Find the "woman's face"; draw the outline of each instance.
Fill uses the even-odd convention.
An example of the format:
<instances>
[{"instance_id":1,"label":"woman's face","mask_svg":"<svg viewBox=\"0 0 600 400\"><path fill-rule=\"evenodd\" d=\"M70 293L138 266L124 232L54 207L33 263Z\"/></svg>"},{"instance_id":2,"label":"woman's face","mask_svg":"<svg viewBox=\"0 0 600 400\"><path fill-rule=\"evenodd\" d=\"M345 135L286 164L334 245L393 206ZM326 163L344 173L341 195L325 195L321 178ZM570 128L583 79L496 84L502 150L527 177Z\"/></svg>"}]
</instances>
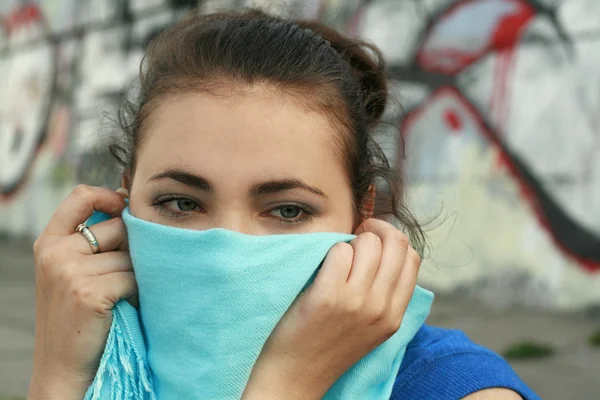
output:
<instances>
[{"instance_id":1,"label":"woman's face","mask_svg":"<svg viewBox=\"0 0 600 400\"><path fill-rule=\"evenodd\" d=\"M355 223L351 189L346 171L339 155L339 134L326 116L302 107L293 98L254 88L247 93L224 96L196 93L167 98L155 109L147 123L144 139L138 150L136 168L131 187L130 208L132 213L139 218L165 225L198 230L221 228L254 235L318 232L352 232Z\"/></svg>"}]
</instances>

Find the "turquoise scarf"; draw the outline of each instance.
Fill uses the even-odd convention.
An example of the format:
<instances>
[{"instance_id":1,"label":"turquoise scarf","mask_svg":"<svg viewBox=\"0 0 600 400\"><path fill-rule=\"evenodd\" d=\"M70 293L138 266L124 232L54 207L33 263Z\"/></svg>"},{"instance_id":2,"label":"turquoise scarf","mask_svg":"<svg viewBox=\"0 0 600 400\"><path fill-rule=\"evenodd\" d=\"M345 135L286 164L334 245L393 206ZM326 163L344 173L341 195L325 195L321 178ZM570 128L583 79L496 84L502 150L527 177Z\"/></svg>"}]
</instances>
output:
<instances>
[{"instance_id":1,"label":"turquoise scarf","mask_svg":"<svg viewBox=\"0 0 600 400\"><path fill-rule=\"evenodd\" d=\"M124 301L119 302L113 312L113 322L97 374L84 399L120 400L125 399L239 399L263 345L277 323L300 292L311 282L328 251L336 242L353 240L354 236L346 234L324 233L255 236L219 229L200 231L182 229L156 224L136 218L126 209L122 214L128 233L130 250L139 289L140 305L139 312ZM407 345L425 321L433 299L433 293L417 287L399 331L349 369L331 388L324 398L328 400L385 399L389 397ZM106 217L96 214L87 223L92 224Z\"/></svg>"}]
</instances>

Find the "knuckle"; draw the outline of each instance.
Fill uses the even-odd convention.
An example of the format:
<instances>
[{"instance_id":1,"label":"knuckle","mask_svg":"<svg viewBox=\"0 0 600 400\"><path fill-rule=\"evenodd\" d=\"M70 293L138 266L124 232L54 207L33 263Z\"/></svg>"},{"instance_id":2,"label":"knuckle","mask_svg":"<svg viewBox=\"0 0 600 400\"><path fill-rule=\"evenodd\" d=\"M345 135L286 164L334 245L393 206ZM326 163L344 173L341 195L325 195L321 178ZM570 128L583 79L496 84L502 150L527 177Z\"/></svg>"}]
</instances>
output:
<instances>
[{"instance_id":1,"label":"knuckle","mask_svg":"<svg viewBox=\"0 0 600 400\"><path fill-rule=\"evenodd\" d=\"M110 224L114 225L113 227L114 229L119 231L120 232L124 232L126 229L123 219L119 217L114 217L116 218L111 218L109 221Z\"/></svg>"},{"instance_id":2,"label":"knuckle","mask_svg":"<svg viewBox=\"0 0 600 400\"><path fill-rule=\"evenodd\" d=\"M396 230L394 234L394 240L400 248L405 249L403 250L408 250L410 246L410 241L407 235L402 232L398 230Z\"/></svg>"},{"instance_id":3,"label":"knuckle","mask_svg":"<svg viewBox=\"0 0 600 400\"><path fill-rule=\"evenodd\" d=\"M390 336L392 335L399 330L401 326L402 318L390 318L387 325L387 329L390 334Z\"/></svg>"},{"instance_id":4,"label":"knuckle","mask_svg":"<svg viewBox=\"0 0 600 400\"><path fill-rule=\"evenodd\" d=\"M41 270L47 270L53 268L53 266L59 262L61 251L55 246L51 246L37 251L40 251L39 259Z\"/></svg>"},{"instance_id":5,"label":"knuckle","mask_svg":"<svg viewBox=\"0 0 600 400\"><path fill-rule=\"evenodd\" d=\"M79 275L76 271L80 270L74 261L68 262L61 266L59 270L60 278L65 282L69 283L73 286L77 285Z\"/></svg>"},{"instance_id":6,"label":"knuckle","mask_svg":"<svg viewBox=\"0 0 600 400\"><path fill-rule=\"evenodd\" d=\"M359 239L363 240L364 242L369 244L369 245L381 247L381 239L375 234L371 232L363 232L359 237Z\"/></svg>"},{"instance_id":7,"label":"knuckle","mask_svg":"<svg viewBox=\"0 0 600 400\"><path fill-rule=\"evenodd\" d=\"M122 217L116 217L111 219L114 220L114 223L117 224L118 227L125 229L125 225L124 221Z\"/></svg>"},{"instance_id":8,"label":"knuckle","mask_svg":"<svg viewBox=\"0 0 600 400\"><path fill-rule=\"evenodd\" d=\"M36 257L40 254L41 244L41 240L42 240L41 236L34 241L33 245L33 249L34 257Z\"/></svg>"},{"instance_id":9,"label":"knuckle","mask_svg":"<svg viewBox=\"0 0 600 400\"><path fill-rule=\"evenodd\" d=\"M124 232L125 232L125 223L122 218L118 217L114 217L106 221L102 222L111 232L120 234Z\"/></svg>"},{"instance_id":10,"label":"knuckle","mask_svg":"<svg viewBox=\"0 0 600 400\"><path fill-rule=\"evenodd\" d=\"M75 302L80 308L99 316L103 316L112 309L113 304L111 300L101 294L93 284L92 282L86 281L80 278L74 280L71 286L71 292Z\"/></svg>"},{"instance_id":11,"label":"knuckle","mask_svg":"<svg viewBox=\"0 0 600 400\"><path fill-rule=\"evenodd\" d=\"M330 294L328 295L322 295L315 298L314 301L313 305L315 309L323 311L324 310L332 310L336 308L337 306L337 302L336 297Z\"/></svg>"},{"instance_id":12,"label":"knuckle","mask_svg":"<svg viewBox=\"0 0 600 400\"><path fill-rule=\"evenodd\" d=\"M72 284L72 288L71 290L73 295L77 302L81 304L88 305L93 303L94 290L89 284L85 284L75 279Z\"/></svg>"},{"instance_id":13,"label":"knuckle","mask_svg":"<svg viewBox=\"0 0 600 400\"><path fill-rule=\"evenodd\" d=\"M388 313L388 306L384 300L378 300L371 303L369 310L369 315L370 319L374 322L379 322L383 320L387 317Z\"/></svg>"},{"instance_id":14,"label":"knuckle","mask_svg":"<svg viewBox=\"0 0 600 400\"><path fill-rule=\"evenodd\" d=\"M74 189L72 193L75 196L82 199L86 199L90 197L91 196L93 191L91 187L87 185L83 184L78 184Z\"/></svg>"},{"instance_id":15,"label":"knuckle","mask_svg":"<svg viewBox=\"0 0 600 400\"><path fill-rule=\"evenodd\" d=\"M344 242L338 242L330 249L329 256L339 261L345 261L352 260L354 251L352 246L348 243Z\"/></svg>"},{"instance_id":16,"label":"knuckle","mask_svg":"<svg viewBox=\"0 0 600 400\"><path fill-rule=\"evenodd\" d=\"M365 302L363 296L353 296L344 303L344 312L353 316L357 316L362 314L365 307Z\"/></svg>"},{"instance_id":17,"label":"knuckle","mask_svg":"<svg viewBox=\"0 0 600 400\"><path fill-rule=\"evenodd\" d=\"M364 227L367 231L372 230L376 228L379 221L377 219L373 218L368 218L370 219L365 220L363 224Z\"/></svg>"},{"instance_id":18,"label":"knuckle","mask_svg":"<svg viewBox=\"0 0 600 400\"><path fill-rule=\"evenodd\" d=\"M416 251L411 247L409 250L409 255L411 264L415 269L419 269L421 265L422 259L421 261L421 257L417 251Z\"/></svg>"}]
</instances>

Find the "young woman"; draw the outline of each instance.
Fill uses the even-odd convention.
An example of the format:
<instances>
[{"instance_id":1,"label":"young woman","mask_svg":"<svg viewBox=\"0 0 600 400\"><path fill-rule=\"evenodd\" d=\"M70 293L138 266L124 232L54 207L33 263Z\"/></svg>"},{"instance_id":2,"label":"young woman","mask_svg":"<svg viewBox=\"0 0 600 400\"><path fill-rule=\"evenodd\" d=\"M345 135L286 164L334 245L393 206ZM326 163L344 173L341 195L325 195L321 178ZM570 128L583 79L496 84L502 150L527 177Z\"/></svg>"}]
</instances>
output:
<instances>
[{"instance_id":1,"label":"young woman","mask_svg":"<svg viewBox=\"0 0 600 400\"><path fill-rule=\"evenodd\" d=\"M355 233L358 237L349 244L341 243L330 249L317 279L342 282L310 290L287 312L260 355L244 393L245 399L320 399L341 375L398 329L414 289L425 237L402 201L402 185L372 137L388 101L384 64L380 52L372 45L346 37L317 22L285 20L256 11L186 17L151 42L141 72L139 97L120 115L125 139L113 152L124 167L123 187L116 192L96 187L78 186L59 208L35 244L37 301L36 344L30 399L81 399L95 375L111 323L111 311L117 300L134 298L137 290L122 213L127 195L132 216L166 226L199 230L220 228L252 235L323 232ZM393 399L525 399L536 398L500 357L472 343L460 333L424 326L409 344L392 393ZM75 230L96 210L116 217L91 227L91 240ZM409 236L377 217L394 216Z\"/></svg>"}]
</instances>

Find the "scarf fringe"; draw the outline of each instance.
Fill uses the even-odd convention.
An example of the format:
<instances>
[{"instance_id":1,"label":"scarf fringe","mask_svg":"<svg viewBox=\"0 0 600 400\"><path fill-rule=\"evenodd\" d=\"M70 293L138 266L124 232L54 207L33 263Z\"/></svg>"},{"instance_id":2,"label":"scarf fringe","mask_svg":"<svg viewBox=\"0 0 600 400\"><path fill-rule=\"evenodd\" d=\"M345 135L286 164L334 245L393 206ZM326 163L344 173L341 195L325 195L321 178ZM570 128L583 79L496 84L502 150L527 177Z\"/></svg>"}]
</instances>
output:
<instances>
[{"instance_id":1,"label":"scarf fringe","mask_svg":"<svg viewBox=\"0 0 600 400\"><path fill-rule=\"evenodd\" d=\"M117 307L113 311L113 318L105 349L101 359L99 367L92 385L89 387L84 400L121 400L125 399L144 400L157 400L153 387L152 377L146 362L136 349L130 336L123 330L123 322Z\"/></svg>"}]
</instances>

